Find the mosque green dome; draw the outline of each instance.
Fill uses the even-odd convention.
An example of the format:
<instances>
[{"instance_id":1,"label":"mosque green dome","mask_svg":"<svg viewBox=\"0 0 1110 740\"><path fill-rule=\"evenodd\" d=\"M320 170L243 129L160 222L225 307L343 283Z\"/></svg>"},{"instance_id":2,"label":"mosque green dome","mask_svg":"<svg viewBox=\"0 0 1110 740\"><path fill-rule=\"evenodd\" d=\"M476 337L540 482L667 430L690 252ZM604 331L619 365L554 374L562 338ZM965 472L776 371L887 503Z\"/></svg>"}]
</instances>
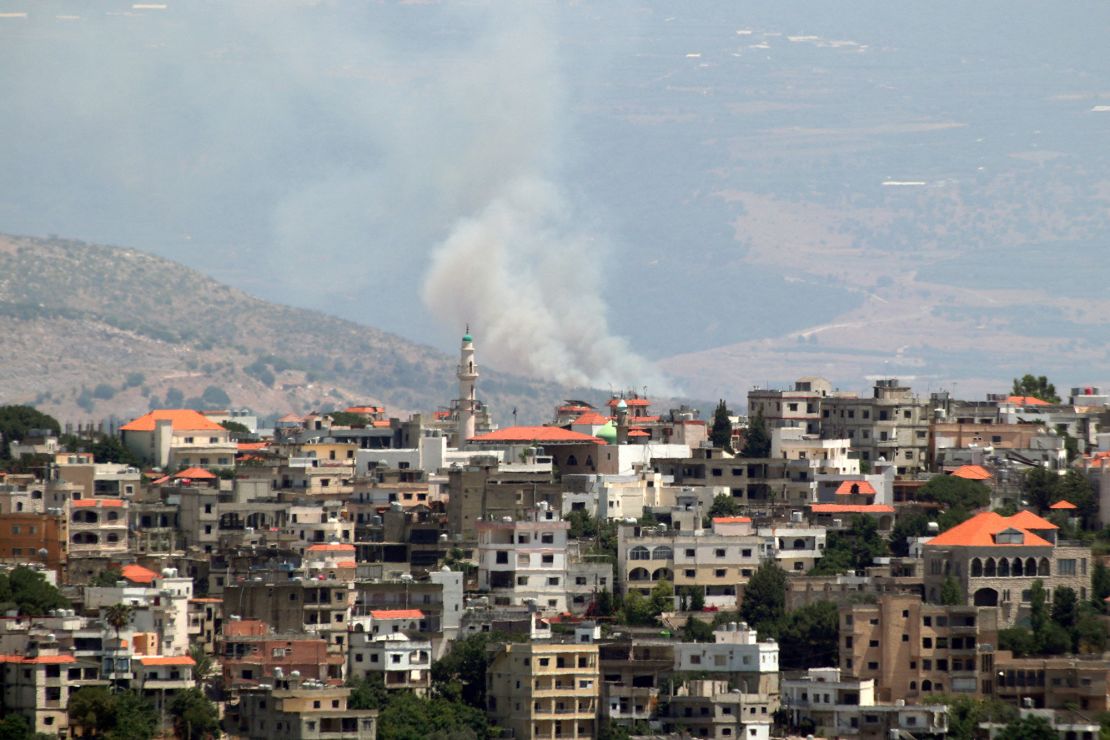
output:
<instances>
[{"instance_id":1,"label":"mosque green dome","mask_svg":"<svg viewBox=\"0 0 1110 740\"><path fill-rule=\"evenodd\" d=\"M617 430L611 420L608 421L595 432L595 436L603 440L608 444L615 444L617 439Z\"/></svg>"}]
</instances>

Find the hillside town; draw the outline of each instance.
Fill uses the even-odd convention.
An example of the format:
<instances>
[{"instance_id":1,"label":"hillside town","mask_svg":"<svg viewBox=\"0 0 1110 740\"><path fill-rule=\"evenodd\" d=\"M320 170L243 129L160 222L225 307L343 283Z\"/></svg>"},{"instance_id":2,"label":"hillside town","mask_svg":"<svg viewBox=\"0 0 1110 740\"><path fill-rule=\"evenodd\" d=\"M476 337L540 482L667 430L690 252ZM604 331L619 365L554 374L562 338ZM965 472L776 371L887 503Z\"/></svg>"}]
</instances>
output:
<instances>
[{"instance_id":1,"label":"hillside town","mask_svg":"<svg viewBox=\"0 0 1110 740\"><path fill-rule=\"evenodd\" d=\"M640 391L616 392L600 403L568 398L545 419L495 419L482 397L475 339L468 332L460 341L456 398L438 410L397 416L377 403L265 420L245 409L156 408L117 427L60 422L27 406L0 407L0 738L510 738L842 738L909 740L926 737L1093 740L1110 732L1110 392L1080 386L1061 397L1046 377L1026 376L980 400L918 391L900 378L874 378L869 394L842 392L821 376L800 377L787 388L758 388L707 415L691 407L664 408Z\"/></svg>"}]
</instances>

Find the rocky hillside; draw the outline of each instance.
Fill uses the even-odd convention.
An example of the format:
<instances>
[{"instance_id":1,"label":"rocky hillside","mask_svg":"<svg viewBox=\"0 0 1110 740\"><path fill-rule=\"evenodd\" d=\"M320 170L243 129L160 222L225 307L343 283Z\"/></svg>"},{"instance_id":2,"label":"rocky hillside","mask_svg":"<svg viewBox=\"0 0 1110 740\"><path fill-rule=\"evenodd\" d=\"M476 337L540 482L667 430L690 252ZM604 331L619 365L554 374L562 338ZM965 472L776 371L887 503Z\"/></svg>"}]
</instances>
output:
<instances>
[{"instance_id":1,"label":"rocky hillside","mask_svg":"<svg viewBox=\"0 0 1110 740\"><path fill-rule=\"evenodd\" d=\"M0 331L6 339L0 370L0 403L30 403L66 422L132 417L156 406L186 404L201 398L208 407L250 407L263 416L374 402L384 403L391 412L428 411L447 404L454 394L454 358L392 334L311 311L264 302L171 261L133 250L62 240L0 235ZM560 397L600 398L598 391L571 390L483 368L480 392L502 425L511 423L511 410L518 407L520 420L547 420Z\"/></svg>"}]
</instances>

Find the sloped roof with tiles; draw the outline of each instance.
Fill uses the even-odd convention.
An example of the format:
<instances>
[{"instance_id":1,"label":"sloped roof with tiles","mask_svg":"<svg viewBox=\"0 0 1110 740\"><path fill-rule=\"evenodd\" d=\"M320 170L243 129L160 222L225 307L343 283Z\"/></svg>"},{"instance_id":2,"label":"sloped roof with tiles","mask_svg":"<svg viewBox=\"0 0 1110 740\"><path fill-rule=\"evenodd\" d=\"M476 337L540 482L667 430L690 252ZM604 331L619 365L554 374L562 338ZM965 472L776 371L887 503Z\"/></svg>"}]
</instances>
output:
<instances>
[{"instance_id":1,"label":"sloped roof with tiles","mask_svg":"<svg viewBox=\"0 0 1110 740\"><path fill-rule=\"evenodd\" d=\"M929 540L925 545L934 546L980 547L1011 547L1034 546L1051 547L1051 543L1014 522L1015 517L1004 517L994 512L983 512ZM1012 542L1000 543L996 541L996 535L1007 530L1015 530L1023 535L1021 542ZM1021 521L1032 523L1027 517L1022 517Z\"/></svg>"},{"instance_id":2,"label":"sloped roof with tiles","mask_svg":"<svg viewBox=\"0 0 1110 740\"><path fill-rule=\"evenodd\" d=\"M957 468L951 472L952 476L970 480L986 480L993 477L984 467L977 465L964 465Z\"/></svg>"},{"instance_id":3,"label":"sloped roof with tiles","mask_svg":"<svg viewBox=\"0 0 1110 740\"><path fill-rule=\"evenodd\" d=\"M155 431L157 421L170 421L172 426L173 430L202 431L227 431L222 427L197 411L188 409L158 409L150 412L121 427L121 431Z\"/></svg>"},{"instance_id":4,"label":"sloped roof with tiles","mask_svg":"<svg viewBox=\"0 0 1110 740\"><path fill-rule=\"evenodd\" d=\"M864 480L844 480L838 487L835 492L836 495L876 495L876 491L870 483Z\"/></svg>"},{"instance_id":5,"label":"sloped roof with tiles","mask_svg":"<svg viewBox=\"0 0 1110 740\"><path fill-rule=\"evenodd\" d=\"M551 426L514 426L473 437L468 441L477 442L528 443L532 442L551 443L576 443L591 442L603 445L603 441L591 435Z\"/></svg>"}]
</instances>

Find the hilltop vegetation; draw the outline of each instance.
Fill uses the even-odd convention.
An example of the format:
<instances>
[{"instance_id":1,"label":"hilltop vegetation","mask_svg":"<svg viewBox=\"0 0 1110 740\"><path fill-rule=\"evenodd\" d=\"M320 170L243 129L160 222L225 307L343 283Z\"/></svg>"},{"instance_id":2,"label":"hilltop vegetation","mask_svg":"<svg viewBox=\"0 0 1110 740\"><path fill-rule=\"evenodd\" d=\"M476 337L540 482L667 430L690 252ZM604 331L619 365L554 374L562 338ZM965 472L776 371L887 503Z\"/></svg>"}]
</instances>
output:
<instances>
[{"instance_id":1,"label":"hilltop vegetation","mask_svg":"<svg viewBox=\"0 0 1110 740\"><path fill-rule=\"evenodd\" d=\"M64 240L0 236L0 326L9 342L0 375L4 404L28 403L60 419L128 418L159 406L248 406L263 414L343 407L351 403L380 402L392 412L427 410L446 405L455 393L455 360L444 353L379 330L315 312L268 303L231 288L179 264L137 251ZM479 392L502 421L517 407L521 418L546 418L567 389L483 368Z\"/></svg>"}]
</instances>

